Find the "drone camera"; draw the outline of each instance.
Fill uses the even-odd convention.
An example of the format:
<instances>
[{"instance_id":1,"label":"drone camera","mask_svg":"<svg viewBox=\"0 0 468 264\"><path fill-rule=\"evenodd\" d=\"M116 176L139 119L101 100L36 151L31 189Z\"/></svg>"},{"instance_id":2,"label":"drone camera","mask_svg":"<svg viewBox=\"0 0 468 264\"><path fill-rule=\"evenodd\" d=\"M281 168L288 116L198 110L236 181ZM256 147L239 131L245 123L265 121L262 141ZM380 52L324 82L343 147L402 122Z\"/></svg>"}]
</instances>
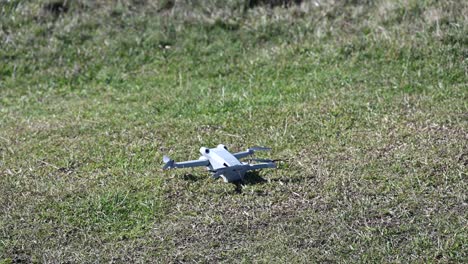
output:
<instances>
[{"instance_id":1,"label":"drone camera","mask_svg":"<svg viewBox=\"0 0 468 264\"><path fill-rule=\"evenodd\" d=\"M200 148L200 153L205 154L203 153L209 154L210 152L211 151L207 148L203 147Z\"/></svg>"}]
</instances>

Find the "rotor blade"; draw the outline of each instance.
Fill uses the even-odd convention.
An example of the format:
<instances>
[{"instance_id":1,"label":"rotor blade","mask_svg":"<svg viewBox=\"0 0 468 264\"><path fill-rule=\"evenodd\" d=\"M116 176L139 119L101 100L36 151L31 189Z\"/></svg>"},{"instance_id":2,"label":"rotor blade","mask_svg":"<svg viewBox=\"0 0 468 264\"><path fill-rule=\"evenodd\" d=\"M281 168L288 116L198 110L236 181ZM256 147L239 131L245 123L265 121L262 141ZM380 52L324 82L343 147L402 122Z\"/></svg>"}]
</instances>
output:
<instances>
[{"instance_id":1,"label":"rotor blade","mask_svg":"<svg viewBox=\"0 0 468 264\"><path fill-rule=\"evenodd\" d=\"M254 158L255 159L250 159L250 161L263 162L274 162L274 160L268 159Z\"/></svg>"},{"instance_id":2,"label":"rotor blade","mask_svg":"<svg viewBox=\"0 0 468 264\"><path fill-rule=\"evenodd\" d=\"M249 148L250 150L257 151L270 151L271 149L272 148L258 146L254 146L254 147Z\"/></svg>"},{"instance_id":3,"label":"rotor blade","mask_svg":"<svg viewBox=\"0 0 468 264\"><path fill-rule=\"evenodd\" d=\"M163 156L163 161L165 164L163 167L163 169L169 169L173 168L174 164L174 160L171 159L167 156Z\"/></svg>"},{"instance_id":4,"label":"rotor blade","mask_svg":"<svg viewBox=\"0 0 468 264\"><path fill-rule=\"evenodd\" d=\"M164 170L171 169L173 168L174 161L169 161L171 162L166 163L163 167Z\"/></svg>"}]
</instances>

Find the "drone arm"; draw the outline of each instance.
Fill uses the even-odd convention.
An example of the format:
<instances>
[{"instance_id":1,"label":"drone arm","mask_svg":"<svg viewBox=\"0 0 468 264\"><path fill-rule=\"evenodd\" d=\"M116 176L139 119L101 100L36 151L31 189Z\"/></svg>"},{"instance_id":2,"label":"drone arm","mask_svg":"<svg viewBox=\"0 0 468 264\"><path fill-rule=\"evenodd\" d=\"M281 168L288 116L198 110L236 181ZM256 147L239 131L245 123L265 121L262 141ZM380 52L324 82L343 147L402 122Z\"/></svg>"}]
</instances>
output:
<instances>
[{"instance_id":1,"label":"drone arm","mask_svg":"<svg viewBox=\"0 0 468 264\"><path fill-rule=\"evenodd\" d=\"M267 147L263 147L255 146L257 147L252 147L247 149L246 151L236 153L232 154L238 159L240 159L254 154L255 152L260 151L268 151L271 149Z\"/></svg>"},{"instance_id":2,"label":"drone arm","mask_svg":"<svg viewBox=\"0 0 468 264\"><path fill-rule=\"evenodd\" d=\"M246 157L254 154L255 152L255 151L251 149L246 149L248 150L232 154L238 159L244 158Z\"/></svg>"},{"instance_id":3,"label":"drone arm","mask_svg":"<svg viewBox=\"0 0 468 264\"><path fill-rule=\"evenodd\" d=\"M250 164L250 168L249 166L248 170L254 170L266 168L276 168L276 164L273 162L270 162L266 163L262 163L254 164Z\"/></svg>"},{"instance_id":4,"label":"drone arm","mask_svg":"<svg viewBox=\"0 0 468 264\"><path fill-rule=\"evenodd\" d=\"M175 162L174 164L174 168L187 168L192 167L207 166L209 165L209 161L207 160L191 160L193 161Z\"/></svg>"},{"instance_id":5,"label":"drone arm","mask_svg":"<svg viewBox=\"0 0 468 264\"><path fill-rule=\"evenodd\" d=\"M166 155L163 160L163 161L165 164L163 168L163 169L180 168L198 167L201 166L209 166L209 164L210 164L208 160L200 159L202 160L195 160L180 162L176 162L168 157Z\"/></svg>"}]
</instances>

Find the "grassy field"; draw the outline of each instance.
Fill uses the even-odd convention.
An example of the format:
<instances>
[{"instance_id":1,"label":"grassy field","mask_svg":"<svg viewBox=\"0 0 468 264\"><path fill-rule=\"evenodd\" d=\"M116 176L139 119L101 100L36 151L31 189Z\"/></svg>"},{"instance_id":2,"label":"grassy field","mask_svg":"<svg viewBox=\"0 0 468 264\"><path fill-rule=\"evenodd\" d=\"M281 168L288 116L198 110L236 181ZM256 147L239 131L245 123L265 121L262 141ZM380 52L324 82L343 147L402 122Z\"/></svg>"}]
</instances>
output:
<instances>
[{"instance_id":1,"label":"grassy field","mask_svg":"<svg viewBox=\"0 0 468 264\"><path fill-rule=\"evenodd\" d=\"M258 262L262 263L337 262L468 262L468 177L468 82L468 3L454 0L309 1L288 7L249 6L240 1L172 1L118 0L38 1L0 0L0 263L58 262L63 263L106 262ZM177 160L197 159L200 146L213 147L222 142L234 151L257 145L272 147L272 152L260 156L282 159L278 169L249 174L243 184L228 184L211 179L203 169L161 171L163 153Z\"/></svg>"}]
</instances>

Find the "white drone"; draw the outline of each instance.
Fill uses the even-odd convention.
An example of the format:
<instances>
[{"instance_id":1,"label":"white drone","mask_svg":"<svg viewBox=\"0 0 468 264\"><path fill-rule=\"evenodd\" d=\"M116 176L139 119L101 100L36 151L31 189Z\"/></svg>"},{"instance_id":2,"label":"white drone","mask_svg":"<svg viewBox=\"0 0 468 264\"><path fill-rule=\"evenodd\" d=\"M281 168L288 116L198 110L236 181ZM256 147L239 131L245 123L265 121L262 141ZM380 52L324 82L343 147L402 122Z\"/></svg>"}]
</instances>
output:
<instances>
[{"instance_id":1,"label":"white drone","mask_svg":"<svg viewBox=\"0 0 468 264\"><path fill-rule=\"evenodd\" d=\"M240 159L253 155L257 151L267 151L271 148L261 147L254 147L250 148L245 151L236 153L230 153L225 145L221 144L214 148L208 149L210 148L201 147L199 152L203 155L197 160L181 162L176 162L165 155L163 158L164 165L163 169L182 168L205 166L209 171L213 173L212 177L216 179L220 177L223 178L224 182L233 182L243 180L244 175L248 171L266 168L276 168L276 164L273 160L263 159L250 159L250 161L255 161L260 163L241 162Z\"/></svg>"}]
</instances>

